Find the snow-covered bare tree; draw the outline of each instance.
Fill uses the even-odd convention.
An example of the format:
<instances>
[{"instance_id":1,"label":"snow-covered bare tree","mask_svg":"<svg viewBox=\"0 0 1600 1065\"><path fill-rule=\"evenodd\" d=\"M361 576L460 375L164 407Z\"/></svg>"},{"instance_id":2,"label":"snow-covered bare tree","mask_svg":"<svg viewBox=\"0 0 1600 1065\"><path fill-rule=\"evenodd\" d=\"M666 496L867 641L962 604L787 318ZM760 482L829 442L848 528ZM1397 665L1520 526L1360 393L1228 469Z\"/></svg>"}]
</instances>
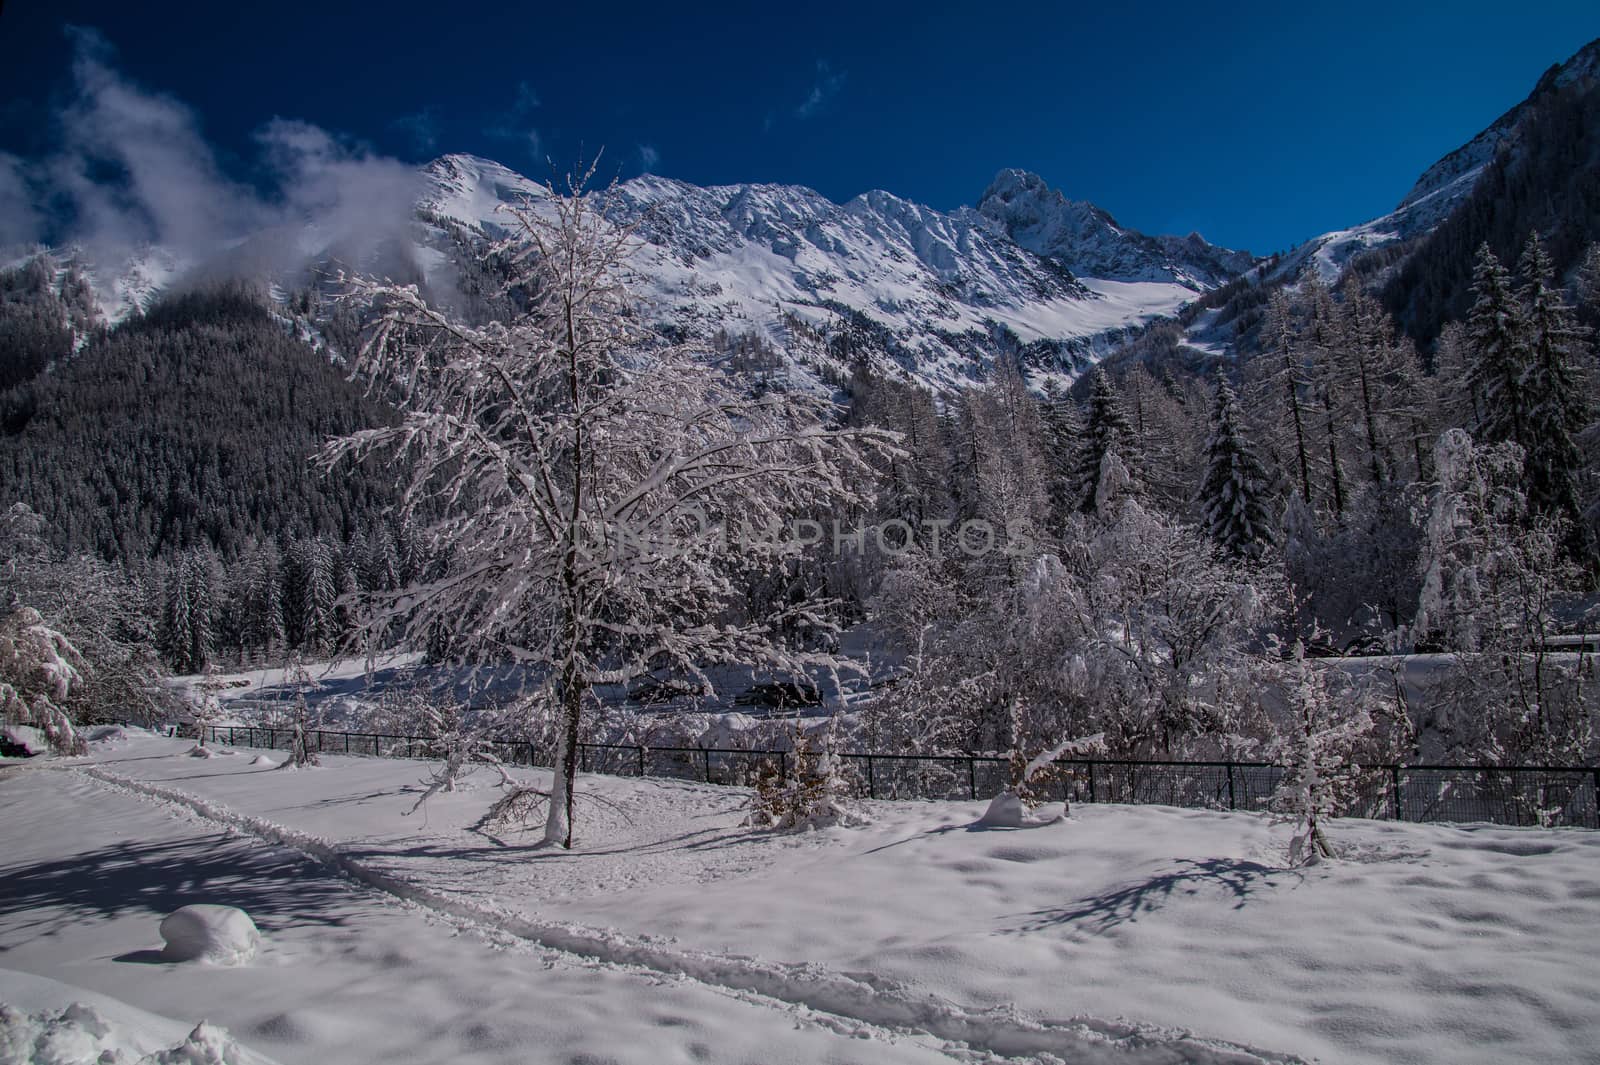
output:
<instances>
[{"instance_id":1,"label":"snow-covered bare tree","mask_svg":"<svg viewBox=\"0 0 1600 1065\"><path fill-rule=\"evenodd\" d=\"M1442 434L1435 455L1437 478L1428 508L1423 550L1421 594L1413 628L1418 644L1453 651L1455 668L1446 682L1429 693L1426 713L1435 720L1450 755L1478 762L1571 763L1592 757L1596 708L1585 655L1562 654L1552 649L1556 607L1581 580L1562 550L1562 525L1530 512L1522 486L1522 455L1514 443L1480 447L1461 429Z\"/></svg>"},{"instance_id":2,"label":"snow-covered bare tree","mask_svg":"<svg viewBox=\"0 0 1600 1065\"><path fill-rule=\"evenodd\" d=\"M163 682L164 673L157 647L157 615L143 582L121 566L84 555L55 556L45 544L45 523L24 504L16 504L0 516L0 615L11 605L36 608L46 624L64 635L81 656L82 676L69 692L67 710L78 725L112 721L153 724L167 717L176 707L175 697Z\"/></svg>"},{"instance_id":3,"label":"snow-covered bare tree","mask_svg":"<svg viewBox=\"0 0 1600 1065\"><path fill-rule=\"evenodd\" d=\"M308 693L314 685L302 661L296 655L286 672L285 679L292 691L287 708L282 711L281 717L290 734L289 756L279 767L295 769L318 765L320 761L318 754L311 747L310 734L318 725L315 714L310 706Z\"/></svg>"},{"instance_id":4,"label":"snow-covered bare tree","mask_svg":"<svg viewBox=\"0 0 1600 1065\"><path fill-rule=\"evenodd\" d=\"M415 519L442 513L426 530L431 547L451 559L444 575L367 597L366 626L400 626L418 647L443 626L452 653L475 661L517 662L537 680L528 713L554 713L558 738L545 839L570 847L577 749L594 685L626 683L657 669L682 672L713 691L707 666L729 662L789 673L836 666L837 659L806 638L828 627L826 607L813 596L792 597L754 614L740 611L739 573L794 553L788 537L741 536L741 530L775 528L803 509L861 501L872 449L892 447L892 436L876 429L839 429L831 406L793 391L754 393L749 382L714 365L708 354L666 342L646 328L625 287L632 232L607 219L611 192L585 192L586 175L510 209L505 222L514 235L498 250L512 270L511 295L522 310L508 321L470 327L429 306L415 287L356 280L352 292L379 312L356 367L395 397L403 413L398 423L333 440L323 454L329 466L376 453L405 460L404 511Z\"/></svg>"},{"instance_id":5,"label":"snow-covered bare tree","mask_svg":"<svg viewBox=\"0 0 1600 1065\"><path fill-rule=\"evenodd\" d=\"M81 683L83 663L81 656L64 635L47 625L36 609L19 606L0 621L0 722L37 727L56 750L69 754L83 753L84 745L64 704L74 687Z\"/></svg>"}]
</instances>

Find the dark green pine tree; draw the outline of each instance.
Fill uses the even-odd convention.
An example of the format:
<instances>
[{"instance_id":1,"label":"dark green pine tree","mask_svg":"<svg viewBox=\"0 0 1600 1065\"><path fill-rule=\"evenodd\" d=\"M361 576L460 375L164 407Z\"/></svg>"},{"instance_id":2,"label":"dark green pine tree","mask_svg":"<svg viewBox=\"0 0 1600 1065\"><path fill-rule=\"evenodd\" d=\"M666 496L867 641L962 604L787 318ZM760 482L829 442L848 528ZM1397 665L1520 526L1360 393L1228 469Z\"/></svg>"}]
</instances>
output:
<instances>
[{"instance_id":1,"label":"dark green pine tree","mask_svg":"<svg viewBox=\"0 0 1600 1065\"><path fill-rule=\"evenodd\" d=\"M1081 430L1073 404L1067 396L1060 391L1052 378L1045 383L1039 410L1044 431L1044 447L1052 506L1058 517L1072 510L1076 504L1075 481L1075 453Z\"/></svg>"},{"instance_id":2,"label":"dark green pine tree","mask_svg":"<svg viewBox=\"0 0 1600 1065\"><path fill-rule=\"evenodd\" d=\"M162 656L173 669L180 673L189 672L188 650L192 640L192 618L189 599L185 589L185 568L181 559L169 567L166 576L163 599L163 607L158 642Z\"/></svg>"},{"instance_id":3,"label":"dark green pine tree","mask_svg":"<svg viewBox=\"0 0 1600 1065\"><path fill-rule=\"evenodd\" d=\"M1551 261L1536 234L1529 239L1518 266L1523 280L1520 292L1528 336L1528 362L1524 385L1527 413L1526 437L1522 440L1529 501L1535 509L1566 522L1568 536L1566 547L1576 562L1592 566L1593 547L1583 518L1578 479L1584 461L1575 439L1590 422L1592 408L1580 361L1585 335L1556 285Z\"/></svg>"},{"instance_id":4,"label":"dark green pine tree","mask_svg":"<svg viewBox=\"0 0 1600 1065\"><path fill-rule=\"evenodd\" d=\"M1247 439L1236 395L1226 379L1219 373L1207 447L1207 466L1199 497L1203 510L1205 528L1211 537L1226 550L1239 557L1259 558L1271 543L1271 521L1267 503L1271 480Z\"/></svg>"},{"instance_id":5,"label":"dark green pine tree","mask_svg":"<svg viewBox=\"0 0 1600 1065\"><path fill-rule=\"evenodd\" d=\"M1136 439L1130 422L1122 407L1117 391L1102 368L1097 367L1093 372L1087 418L1082 434L1076 466L1074 498L1078 509L1085 513L1094 513L1107 454L1114 454L1131 473L1136 463Z\"/></svg>"},{"instance_id":6,"label":"dark green pine tree","mask_svg":"<svg viewBox=\"0 0 1600 1065\"><path fill-rule=\"evenodd\" d=\"M245 559L241 610L244 645L268 658L277 654L285 644L284 615L281 591L282 579L279 553L274 543L268 542L255 548Z\"/></svg>"},{"instance_id":7,"label":"dark green pine tree","mask_svg":"<svg viewBox=\"0 0 1600 1065\"><path fill-rule=\"evenodd\" d=\"M168 571L159 641L162 653L176 673L200 673L208 664L213 646L214 612L209 563L199 551L192 551L184 554Z\"/></svg>"},{"instance_id":8,"label":"dark green pine tree","mask_svg":"<svg viewBox=\"0 0 1600 1065\"><path fill-rule=\"evenodd\" d=\"M1468 336L1472 352L1467 379L1479 417L1474 434L1484 443L1523 442L1527 439L1529 415L1525 386L1529 364L1528 323L1508 272L1485 242L1478 250L1473 283L1475 302L1468 319Z\"/></svg>"}]
</instances>

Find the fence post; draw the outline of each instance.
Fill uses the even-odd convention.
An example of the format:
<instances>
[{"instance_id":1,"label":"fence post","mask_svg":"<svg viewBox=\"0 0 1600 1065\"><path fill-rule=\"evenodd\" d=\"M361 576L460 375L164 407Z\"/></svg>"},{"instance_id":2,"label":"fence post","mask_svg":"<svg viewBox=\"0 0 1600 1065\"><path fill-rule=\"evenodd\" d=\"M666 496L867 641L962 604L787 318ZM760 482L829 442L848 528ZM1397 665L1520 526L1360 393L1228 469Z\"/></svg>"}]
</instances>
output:
<instances>
[{"instance_id":1,"label":"fence post","mask_svg":"<svg viewBox=\"0 0 1600 1065\"><path fill-rule=\"evenodd\" d=\"M1088 763L1089 791L1089 801L1092 803L1098 801L1097 796L1095 762L1091 759Z\"/></svg>"},{"instance_id":2,"label":"fence post","mask_svg":"<svg viewBox=\"0 0 1600 1065\"><path fill-rule=\"evenodd\" d=\"M973 800L977 799L975 768L975 757L970 754L967 757L967 762L969 781L969 798Z\"/></svg>"},{"instance_id":3,"label":"fence post","mask_svg":"<svg viewBox=\"0 0 1600 1065\"><path fill-rule=\"evenodd\" d=\"M588 749L586 744L578 744L579 762L579 768L581 772L588 773L589 769Z\"/></svg>"},{"instance_id":4,"label":"fence post","mask_svg":"<svg viewBox=\"0 0 1600 1065\"><path fill-rule=\"evenodd\" d=\"M709 749L702 749L705 763L705 773L704 778L706 783L712 783L710 753Z\"/></svg>"},{"instance_id":5,"label":"fence post","mask_svg":"<svg viewBox=\"0 0 1600 1065\"><path fill-rule=\"evenodd\" d=\"M638 761L638 775L642 778L646 776L646 748L642 745L637 747Z\"/></svg>"},{"instance_id":6,"label":"fence post","mask_svg":"<svg viewBox=\"0 0 1600 1065\"><path fill-rule=\"evenodd\" d=\"M1227 780L1229 799L1229 810L1236 810L1237 806L1235 790L1234 765L1230 760L1227 764Z\"/></svg>"},{"instance_id":7,"label":"fence post","mask_svg":"<svg viewBox=\"0 0 1600 1065\"><path fill-rule=\"evenodd\" d=\"M1394 810L1394 819L1398 821L1404 820L1401 793L1401 784L1398 766L1390 765L1390 770L1392 790L1392 798Z\"/></svg>"},{"instance_id":8,"label":"fence post","mask_svg":"<svg viewBox=\"0 0 1600 1065\"><path fill-rule=\"evenodd\" d=\"M866 757L869 799L876 799L874 764L874 760L873 755L869 753Z\"/></svg>"},{"instance_id":9,"label":"fence post","mask_svg":"<svg viewBox=\"0 0 1600 1065\"><path fill-rule=\"evenodd\" d=\"M234 747L234 735L235 729L230 725L229 732L229 745Z\"/></svg>"},{"instance_id":10,"label":"fence post","mask_svg":"<svg viewBox=\"0 0 1600 1065\"><path fill-rule=\"evenodd\" d=\"M787 759L785 750L778 750L779 768L779 775L780 781L787 781Z\"/></svg>"},{"instance_id":11,"label":"fence post","mask_svg":"<svg viewBox=\"0 0 1600 1065\"><path fill-rule=\"evenodd\" d=\"M344 732L344 753L348 754L350 745L350 732Z\"/></svg>"}]
</instances>

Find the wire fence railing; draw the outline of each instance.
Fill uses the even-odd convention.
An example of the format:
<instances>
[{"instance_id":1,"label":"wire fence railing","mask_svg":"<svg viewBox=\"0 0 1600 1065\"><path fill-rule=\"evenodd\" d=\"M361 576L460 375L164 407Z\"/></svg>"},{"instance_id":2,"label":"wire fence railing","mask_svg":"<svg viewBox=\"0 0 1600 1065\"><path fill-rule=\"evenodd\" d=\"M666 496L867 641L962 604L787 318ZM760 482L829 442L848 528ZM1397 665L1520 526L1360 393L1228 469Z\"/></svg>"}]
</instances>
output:
<instances>
[{"instance_id":1,"label":"wire fence railing","mask_svg":"<svg viewBox=\"0 0 1600 1065\"><path fill-rule=\"evenodd\" d=\"M1346 816L1422 822L1483 822L1514 826L1600 828L1600 767L1417 765L1360 766ZM1220 810L1267 811L1286 770L1272 763L1220 761L1147 761L1064 757L1039 791L1047 801L1167 805ZM929 755L847 752L838 755L856 792L864 798L896 800L980 799L994 796L1008 784L1009 760L1002 756L973 754ZM714 785L753 786L764 771L787 772L791 751L595 743L579 744L579 772L698 781ZM308 747L321 753L424 759L446 757L437 740L422 736L314 730L307 732ZM208 740L233 746L289 750L294 731L280 727L208 725ZM533 743L505 739L491 744L501 761L514 767L551 764Z\"/></svg>"}]
</instances>

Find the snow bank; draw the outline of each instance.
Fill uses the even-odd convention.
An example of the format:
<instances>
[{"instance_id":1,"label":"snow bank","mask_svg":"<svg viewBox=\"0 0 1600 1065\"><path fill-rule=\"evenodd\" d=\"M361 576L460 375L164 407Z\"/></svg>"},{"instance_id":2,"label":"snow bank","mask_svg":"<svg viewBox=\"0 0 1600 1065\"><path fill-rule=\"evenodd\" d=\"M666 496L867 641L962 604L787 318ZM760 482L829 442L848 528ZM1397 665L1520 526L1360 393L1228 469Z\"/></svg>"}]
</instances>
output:
<instances>
[{"instance_id":1,"label":"snow bank","mask_svg":"<svg viewBox=\"0 0 1600 1065\"><path fill-rule=\"evenodd\" d=\"M42 977L0 969L0 1065L273 1065L269 1060L238 1045L225 1030L203 1021L192 1027L135 1008L111 998Z\"/></svg>"},{"instance_id":2,"label":"snow bank","mask_svg":"<svg viewBox=\"0 0 1600 1065\"><path fill-rule=\"evenodd\" d=\"M111 747L121 746L128 742L130 735L129 728L119 724L105 724L91 727L81 732L86 741Z\"/></svg>"},{"instance_id":3,"label":"snow bank","mask_svg":"<svg viewBox=\"0 0 1600 1065\"><path fill-rule=\"evenodd\" d=\"M42 731L31 726L9 725L0 730L0 736L12 746L26 753L26 756L35 756L48 753L49 745Z\"/></svg>"},{"instance_id":4,"label":"snow bank","mask_svg":"<svg viewBox=\"0 0 1600 1065\"><path fill-rule=\"evenodd\" d=\"M239 908L223 905L196 904L182 907L163 920L159 930L166 944L163 954L170 960L183 961L199 960L222 965L242 965L253 958L259 945L259 932L248 914Z\"/></svg>"}]
</instances>

